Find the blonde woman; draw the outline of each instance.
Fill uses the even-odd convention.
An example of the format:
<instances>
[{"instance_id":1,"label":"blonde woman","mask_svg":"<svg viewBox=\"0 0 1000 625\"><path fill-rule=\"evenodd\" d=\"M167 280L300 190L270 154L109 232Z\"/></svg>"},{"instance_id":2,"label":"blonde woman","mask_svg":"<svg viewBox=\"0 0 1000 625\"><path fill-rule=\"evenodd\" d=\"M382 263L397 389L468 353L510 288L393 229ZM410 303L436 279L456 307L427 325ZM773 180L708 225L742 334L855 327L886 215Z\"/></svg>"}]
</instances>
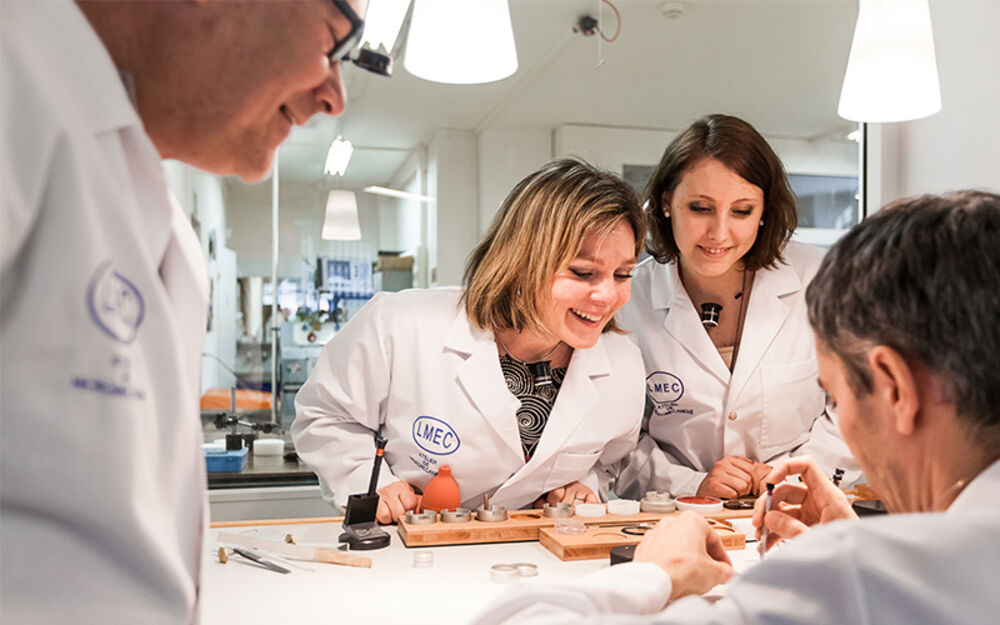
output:
<instances>
[{"instance_id":1,"label":"blonde woman","mask_svg":"<svg viewBox=\"0 0 1000 625\"><path fill-rule=\"evenodd\" d=\"M521 181L506 198L486 236L469 257L463 288L418 289L377 295L325 348L313 373L298 394L292 434L299 454L318 474L326 500L342 508L350 494L367 491L374 450L371 439L378 430L388 441L378 486L380 523L394 521L419 505L421 490L443 465L449 465L459 485L464 506L474 508L489 494L492 503L514 509L547 502L594 502L607 495L609 466L626 456L636 445L644 404L643 369L639 350L617 330L613 315L629 298L631 272L644 239L644 220L637 195L616 176L574 159L551 162Z\"/></svg>"}]
</instances>

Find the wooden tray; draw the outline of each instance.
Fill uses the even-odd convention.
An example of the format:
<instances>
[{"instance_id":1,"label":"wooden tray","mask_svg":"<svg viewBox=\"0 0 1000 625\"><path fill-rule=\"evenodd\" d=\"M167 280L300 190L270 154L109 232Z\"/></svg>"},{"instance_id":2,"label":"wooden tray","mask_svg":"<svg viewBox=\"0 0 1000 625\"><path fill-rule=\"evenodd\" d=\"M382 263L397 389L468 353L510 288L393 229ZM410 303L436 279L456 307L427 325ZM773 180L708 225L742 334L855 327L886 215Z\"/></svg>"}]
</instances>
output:
<instances>
[{"instance_id":1,"label":"wooden tray","mask_svg":"<svg viewBox=\"0 0 1000 625\"><path fill-rule=\"evenodd\" d=\"M398 521L398 534L407 547L527 541L540 540L540 530L554 527L556 519L545 517L541 510L516 510L510 512L507 520L499 522L486 522L475 520L459 523L445 523L438 521L433 524L410 524L403 520ZM583 521L586 525L631 524L643 522L654 522L667 515L658 513L639 513L635 515L606 515L599 517L573 517ZM726 510L710 517L715 519L747 518L753 515L751 510Z\"/></svg>"},{"instance_id":2,"label":"wooden tray","mask_svg":"<svg viewBox=\"0 0 1000 625\"><path fill-rule=\"evenodd\" d=\"M620 531L628 525L617 521L614 525L596 526L589 526L584 534L574 535L558 532L553 528L541 528L539 539L540 543L563 561L597 559L605 559L609 558L611 548L620 545L636 545L642 540L642 535L628 534ZM724 547L728 550L742 550L745 546L745 535L735 529L724 521L709 519L722 541Z\"/></svg>"}]
</instances>

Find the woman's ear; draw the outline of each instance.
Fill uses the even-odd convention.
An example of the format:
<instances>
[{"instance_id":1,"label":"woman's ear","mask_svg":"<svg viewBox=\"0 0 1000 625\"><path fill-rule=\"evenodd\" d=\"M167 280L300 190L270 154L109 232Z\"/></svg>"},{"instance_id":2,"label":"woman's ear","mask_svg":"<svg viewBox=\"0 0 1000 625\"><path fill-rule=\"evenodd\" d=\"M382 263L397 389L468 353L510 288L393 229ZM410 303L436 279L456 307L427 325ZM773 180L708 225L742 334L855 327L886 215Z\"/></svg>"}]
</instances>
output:
<instances>
[{"instance_id":1,"label":"woman's ear","mask_svg":"<svg viewBox=\"0 0 1000 625\"><path fill-rule=\"evenodd\" d=\"M911 435L917 427L917 420L921 404L920 386L914 371L908 362L900 353L888 346L878 345L869 350L867 358L869 367L872 372L874 389L873 394L883 402L892 415L891 427L900 435Z\"/></svg>"}]
</instances>

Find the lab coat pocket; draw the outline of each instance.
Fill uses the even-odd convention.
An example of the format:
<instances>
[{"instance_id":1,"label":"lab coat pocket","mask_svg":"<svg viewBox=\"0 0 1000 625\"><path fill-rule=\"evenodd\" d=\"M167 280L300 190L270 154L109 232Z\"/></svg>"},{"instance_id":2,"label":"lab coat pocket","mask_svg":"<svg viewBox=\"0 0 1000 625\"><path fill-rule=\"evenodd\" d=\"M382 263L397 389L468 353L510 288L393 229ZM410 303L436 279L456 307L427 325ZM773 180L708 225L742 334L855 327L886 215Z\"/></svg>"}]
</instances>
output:
<instances>
[{"instance_id":1,"label":"lab coat pocket","mask_svg":"<svg viewBox=\"0 0 1000 625\"><path fill-rule=\"evenodd\" d=\"M546 481L545 491L548 491L565 485L572 482L581 480L587 476L590 470L596 463L602 452L601 450L591 453L582 453L564 452L555 457L552 469Z\"/></svg>"},{"instance_id":2,"label":"lab coat pocket","mask_svg":"<svg viewBox=\"0 0 1000 625\"><path fill-rule=\"evenodd\" d=\"M807 440L814 420L822 413L824 406L824 396L816 381L818 370L817 360L813 358L805 361L775 365L766 365L761 368L762 382L763 415L759 444L763 448L778 448L790 449Z\"/></svg>"}]
</instances>

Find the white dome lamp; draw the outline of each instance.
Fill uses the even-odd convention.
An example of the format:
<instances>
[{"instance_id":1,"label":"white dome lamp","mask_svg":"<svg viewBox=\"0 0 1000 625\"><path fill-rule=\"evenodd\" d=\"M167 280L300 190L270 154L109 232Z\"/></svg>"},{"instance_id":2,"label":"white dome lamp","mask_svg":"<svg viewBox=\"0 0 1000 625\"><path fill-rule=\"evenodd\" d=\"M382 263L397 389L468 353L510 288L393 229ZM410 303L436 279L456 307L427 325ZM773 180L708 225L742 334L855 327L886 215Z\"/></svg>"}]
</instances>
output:
<instances>
[{"instance_id":1,"label":"white dome lamp","mask_svg":"<svg viewBox=\"0 0 1000 625\"><path fill-rule=\"evenodd\" d=\"M838 108L839 117L860 123L860 158L859 199L861 218L867 216L867 124L914 120L934 114L942 108L934 48L928 0L859 0L859 11Z\"/></svg>"},{"instance_id":2,"label":"white dome lamp","mask_svg":"<svg viewBox=\"0 0 1000 625\"><path fill-rule=\"evenodd\" d=\"M403 66L414 76L436 82L454 84L475 84L496 81L512 75L518 68L515 44L507 0L414 0L414 4Z\"/></svg>"}]
</instances>

